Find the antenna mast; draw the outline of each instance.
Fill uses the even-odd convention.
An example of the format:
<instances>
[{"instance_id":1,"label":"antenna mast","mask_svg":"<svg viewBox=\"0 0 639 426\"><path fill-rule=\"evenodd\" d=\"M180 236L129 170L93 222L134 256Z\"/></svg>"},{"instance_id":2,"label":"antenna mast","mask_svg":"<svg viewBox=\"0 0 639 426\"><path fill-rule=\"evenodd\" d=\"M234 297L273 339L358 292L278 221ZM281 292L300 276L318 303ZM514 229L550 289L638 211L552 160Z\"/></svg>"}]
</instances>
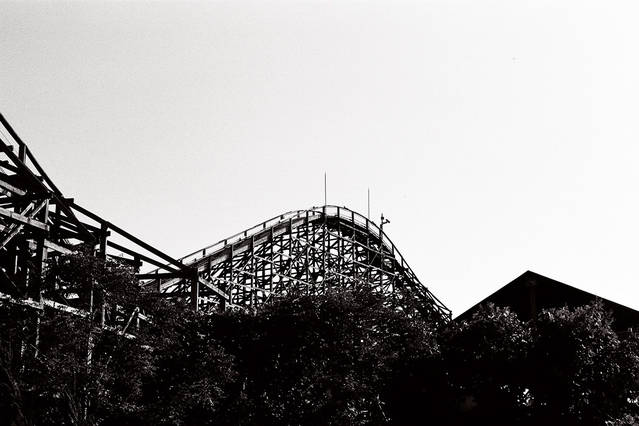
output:
<instances>
[{"instance_id":1,"label":"antenna mast","mask_svg":"<svg viewBox=\"0 0 639 426\"><path fill-rule=\"evenodd\" d=\"M327 205L327 180L326 171L324 174L324 205Z\"/></svg>"}]
</instances>

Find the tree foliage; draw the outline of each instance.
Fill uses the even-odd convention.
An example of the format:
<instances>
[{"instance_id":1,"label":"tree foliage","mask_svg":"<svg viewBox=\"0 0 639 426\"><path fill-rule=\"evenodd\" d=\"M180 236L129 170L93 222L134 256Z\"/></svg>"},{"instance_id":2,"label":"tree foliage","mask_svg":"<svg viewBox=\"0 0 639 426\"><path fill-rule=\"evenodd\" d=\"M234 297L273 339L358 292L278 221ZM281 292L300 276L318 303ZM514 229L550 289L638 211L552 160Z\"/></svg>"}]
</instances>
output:
<instances>
[{"instance_id":1,"label":"tree foliage","mask_svg":"<svg viewBox=\"0 0 639 426\"><path fill-rule=\"evenodd\" d=\"M454 403L457 407L454 417L458 423L466 421L494 424L512 424L513 420L521 422L525 412L527 393L527 372L526 357L533 338L531 330L508 309L490 305L482 307L469 321L456 322L449 325L440 335L443 349L442 357L449 375L448 386L452 387L452 395L456 395Z\"/></svg>"},{"instance_id":2,"label":"tree foliage","mask_svg":"<svg viewBox=\"0 0 639 426\"><path fill-rule=\"evenodd\" d=\"M532 325L536 338L531 349L529 363L535 370L530 382L531 390L534 397L532 404L536 418L561 418L564 424L601 424L619 414L635 412L636 406L634 402L638 396L639 367L637 334L631 333L617 334L613 328L613 317L596 303L571 310L566 308L543 311Z\"/></svg>"},{"instance_id":3,"label":"tree foliage","mask_svg":"<svg viewBox=\"0 0 639 426\"><path fill-rule=\"evenodd\" d=\"M311 296L291 296L276 301L255 314L232 313L212 318L211 325L216 330L217 338L235 357L240 380L236 390L242 395L229 422L235 424L380 424L390 420L384 390L392 379L394 370L400 363L408 363L413 358L436 350L433 331L428 325L385 306L383 298L369 291L352 291Z\"/></svg>"},{"instance_id":4,"label":"tree foliage","mask_svg":"<svg viewBox=\"0 0 639 426\"><path fill-rule=\"evenodd\" d=\"M506 308L485 306L469 320L451 324L442 334L443 357L446 361L454 393L463 403L458 412L450 417L456 419L456 424L483 422L493 424L539 424L544 422L552 424L599 425L619 421L636 415L639 377L639 337L631 332L616 332L613 327L613 318L598 301L588 305L572 309L564 308L543 310L530 322L522 322Z\"/></svg>"},{"instance_id":5,"label":"tree foliage","mask_svg":"<svg viewBox=\"0 0 639 426\"><path fill-rule=\"evenodd\" d=\"M126 266L80 254L60 258L51 263L45 289L48 298L66 302L68 294L76 294L75 303L86 308L93 299L93 315L84 316L48 309L38 311L11 303L0 306L0 411L5 424L24 425L72 424L79 425L189 425L212 424L257 425L332 424L338 425L381 424L407 425L534 424L636 425L639 391L639 340L633 332L616 332L612 316L598 303L572 309L565 308L545 310L530 322L523 322L507 308L484 306L471 319L443 324L426 317L410 315L389 305L383 297L364 288L316 295L292 294L275 299L257 312L230 311L204 315L144 292ZM140 308L152 319L139 327L126 321ZM115 329L99 327L102 302ZM130 335L118 333L128 322Z\"/></svg>"}]
</instances>

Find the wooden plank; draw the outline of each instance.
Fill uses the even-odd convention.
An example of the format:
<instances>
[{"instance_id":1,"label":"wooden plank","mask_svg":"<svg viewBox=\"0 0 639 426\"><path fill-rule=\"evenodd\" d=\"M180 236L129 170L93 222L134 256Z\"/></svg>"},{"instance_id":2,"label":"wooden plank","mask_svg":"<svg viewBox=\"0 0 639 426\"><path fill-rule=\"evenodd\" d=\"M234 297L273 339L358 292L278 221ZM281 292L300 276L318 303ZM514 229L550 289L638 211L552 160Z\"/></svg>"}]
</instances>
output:
<instances>
[{"instance_id":1,"label":"wooden plank","mask_svg":"<svg viewBox=\"0 0 639 426\"><path fill-rule=\"evenodd\" d=\"M63 254L69 254L73 253L73 251L67 248L53 242L49 240L45 240L44 242L44 246L49 249L56 251Z\"/></svg>"},{"instance_id":2,"label":"wooden plank","mask_svg":"<svg viewBox=\"0 0 639 426\"><path fill-rule=\"evenodd\" d=\"M4 293L0 293L0 302L4 303L5 302L18 305L25 306L39 310L43 309L42 305L34 300L30 299L16 299L9 295Z\"/></svg>"},{"instance_id":3,"label":"wooden plank","mask_svg":"<svg viewBox=\"0 0 639 426\"><path fill-rule=\"evenodd\" d=\"M26 193L26 191L20 189L8 183L3 179L4 175L0 174L0 188L4 189L19 196L24 196Z\"/></svg>"},{"instance_id":4,"label":"wooden plank","mask_svg":"<svg viewBox=\"0 0 639 426\"><path fill-rule=\"evenodd\" d=\"M87 311L71 307L67 305L56 302L51 300L43 299L43 305L61 311L82 317L87 317L88 315Z\"/></svg>"},{"instance_id":5,"label":"wooden plank","mask_svg":"<svg viewBox=\"0 0 639 426\"><path fill-rule=\"evenodd\" d=\"M20 224L14 224L16 223L12 224L11 225L11 229L7 234L6 236L0 244L0 249L4 249L7 244L23 229L24 225Z\"/></svg>"},{"instance_id":6,"label":"wooden plank","mask_svg":"<svg viewBox=\"0 0 639 426\"><path fill-rule=\"evenodd\" d=\"M30 307L35 309L42 310L44 306L50 307L54 309L75 315L82 317L86 317L89 315L86 311L75 308L53 301L46 299L42 299L42 304L32 299L27 299L15 298L9 295L4 293L0 293L0 301Z\"/></svg>"},{"instance_id":7,"label":"wooden plank","mask_svg":"<svg viewBox=\"0 0 639 426\"><path fill-rule=\"evenodd\" d=\"M60 213L55 213L57 214L52 215L52 219L57 221L61 224L59 225L79 232L79 226L75 223L64 216ZM86 224L82 223L84 227L94 234L98 234L101 232L101 228Z\"/></svg>"},{"instance_id":8,"label":"wooden plank","mask_svg":"<svg viewBox=\"0 0 639 426\"><path fill-rule=\"evenodd\" d=\"M200 284L213 291L213 292L227 300L227 301L230 300L230 295L229 295L217 287L200 277L198 277L198 280Z\"/></svg>"},{"instance_id":9,"label":"wooden plank","mask_svg":"<svg viewBox=\"0 0 639 426\"><path fill-rule=\"evenodd\" d=\"M165 298L187 298L191 297L191 293L181 292L166 292L164 293L149 293L150 295L154 297Z\"/></svg>"},{"instance_id":10,"label":"wooden plank","mask_svg":"<svg viewBox=\"0 0 639 426\"><path fill-rule=\"evenodd\" d=\"M179 272L178 270L174 269L168 265L165 265L160 262L149 257L134 251L116 243L112 241L108 240L106 245L129 255L140 259L160 268L162 268L168 271Z\"/></svg>"},{"instance_id":11,"label":"wooden plank","mask_svg":"<svg viewBox=\"0 0 639 426\"><path fill-rule=\"evenodd\" d=\"M3 143L0 143L0 150L6 154L12 162L18 169L16 173L21 174L26 178L30 179L32 185L36 188L35 192L39 192L43 194L51 194L56 200L68 216L77 222L81 233L90 239L88 240L93 240L94 236L78 221L70 207L66 203L61 193L44 172L24 143L1 113L0 114L0 122L19 146L24 146L27 154L32 163L49 184L51 188L48 188L30 169L25 163L13 153L11 147Z\"/></svg>"},{"instance_id":12,"label":"wooden plank","mask_svg":"<svg viewBox=\"0 0 639 426\"><path fill-rule=\"evenodd\" d=\"M22 229L24 225L20 224L12 224L11 226L12 228L7 234L4 239L0 243L0 249L4 248ZM47 204L47 200L45 200L32 211L31 210L35 205L31 204L22 211L22 215L28 215L27 218L32 218Z\"/></svg>"},{"instance_id":13,"label":"wooden plank","mask_svg":"<svg viewBox=\"0 0 639 426\"><path fill-rule=\"evenodd\" d=\"M47 299L43 299L42 304L32 299L24 299L16 298L4 293L0 293L0 303L8 303L25 306L38 310L43 310L44 306L50 308L73 315L85 318L90 314L87 311L79 309ZM121 333L128 339L135 339L136 337L130 333L126 333L126 329L122 330L112 326L105 326L104 329L113 332ZM139 308L135 308L138 310L136 313L140 319L149 321L149 318L139 312Z\"/></svg>"},{"instance_id":14,"label":"wooden plank","mask_svg":"<svg viewBox=\"0 0 639 426\"><path fill-rule=\"evenodd\" d=\"M137 273L136 278L141 279L165 279L180 278L184 278L184 273L182 272L178 272L176 273L152 273L138 274Z\"/></svg>"},{"instance_id":15,"label":"wooden plank","mask_svg":"<svg viewBox=\"0 0 639 426\"><path fill-rule=\"evenodd\" d=\"M161 283L160 290L161 291L165 290L165 289L175 285L186 278L187 277L180 277L172 279L171 280L167 282Z\"/></svg>"},{"instance_id":16,"label":"wooden plank","mask_svg":"<svg viewBox=\"0 0 639 426\"><path fill-rule=\"evenodd\" d=\"M14 221L36 228L46 231L49 229L48 225L38 221L22 215L0 207L0 215Z\"/></svg>"},{"instance_id":17,"label":"wooden plank","mask_svg":"<svg viewBox=\"0 0 639 426\"><path fill-rule=\"evenodd\" d=\"M19 169L6 160L1 160L0 163L0 168L5 168L10 171L16 173L20 170Z\"/></svg>"},{"instance_id":18,"label":"wooden plank","mask_svg":"<svg viewBox=\"0 0 639 426\"><path fill-rule=\"evenodd\" d=\"M75 203L73 203L72 207L81 213L102 224L106 224L108 228L151 253L182 270L188 270L188 268L180 262L159 250L120 228L112 223L104 220L97 215L91 212ZM155 265L157 264L153 262L148 262ZM170 269L165 267L165 269Z\"/></svg>"}]
</instances>

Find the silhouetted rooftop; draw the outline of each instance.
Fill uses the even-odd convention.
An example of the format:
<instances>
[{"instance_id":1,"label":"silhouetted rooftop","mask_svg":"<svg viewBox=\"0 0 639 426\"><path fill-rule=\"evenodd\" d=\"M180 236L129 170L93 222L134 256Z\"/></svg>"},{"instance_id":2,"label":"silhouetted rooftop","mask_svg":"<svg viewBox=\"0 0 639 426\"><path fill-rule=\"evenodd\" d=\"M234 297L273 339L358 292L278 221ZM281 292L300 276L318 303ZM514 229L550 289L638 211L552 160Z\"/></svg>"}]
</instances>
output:
<instances>
[{"instance_id":1,"label":"silhouetted rooftop","mask_svg":"<svg viewBox=\"0 0 639 426\"><path fill-rule=\"evenodd\" d=\"M520 319L526 321L532 318L539 311L548 308L567 307L574 307L590 303L595 300L600 300L606 309L612 311L615 321L614 326L617 330L622 330L639 325L639 312L633 309L536 273L531 271L527 271L514 280L458 316L455 319L470 319L482 304L492 303L498 306L508 306L517 314Z\"/></svg>"}]
</instances>

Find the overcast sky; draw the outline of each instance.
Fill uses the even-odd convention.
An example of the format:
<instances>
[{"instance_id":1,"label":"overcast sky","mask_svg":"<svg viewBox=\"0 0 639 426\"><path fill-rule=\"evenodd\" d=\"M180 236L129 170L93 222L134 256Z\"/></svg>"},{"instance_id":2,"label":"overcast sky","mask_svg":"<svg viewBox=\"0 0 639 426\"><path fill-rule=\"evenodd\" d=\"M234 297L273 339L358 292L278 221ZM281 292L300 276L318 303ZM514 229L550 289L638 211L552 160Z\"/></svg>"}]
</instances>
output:
<instances>
[{"instance_id":1,"label":"overcast sky","mask_svg":"<svg viewBox=\"0 0 639 426\"><path fill-rule=\"evenodd\" d=\"M323 172L328 173L328 202L366 213L366 189L371 187L371 214L377 221L381 212L392 221L385 229L420 278L456 315L528 269L639 309L636 267L639 256L639 116L639 2L445 0L416 3L370 2L64 3L0 3L0 108L64 194L176 257L217 241L282 212L323 204Z\"/></svg>"}]
</instances>

